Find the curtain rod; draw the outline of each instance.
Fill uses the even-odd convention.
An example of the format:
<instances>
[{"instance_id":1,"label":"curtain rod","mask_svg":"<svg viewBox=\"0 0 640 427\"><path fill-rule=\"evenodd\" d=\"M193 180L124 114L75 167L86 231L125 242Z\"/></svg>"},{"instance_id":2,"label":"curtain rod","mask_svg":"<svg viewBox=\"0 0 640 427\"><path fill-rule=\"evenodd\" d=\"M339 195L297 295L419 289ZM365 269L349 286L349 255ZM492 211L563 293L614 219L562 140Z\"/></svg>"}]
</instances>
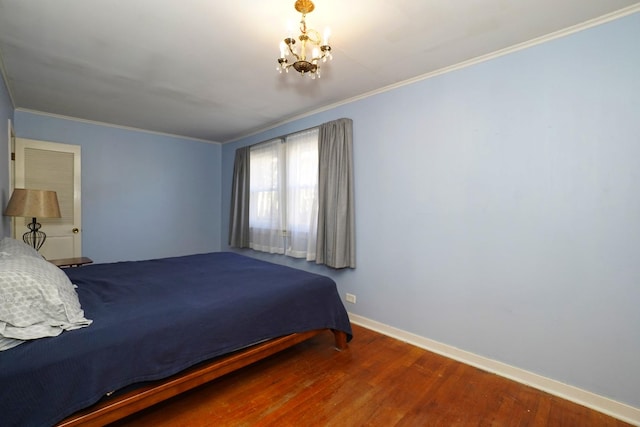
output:
<instances>
[{"instance_id":1,"label":"curtain rod","mask_svg":"<svg viewBox=\"0 0 640 427\"><path fill-rule=\"evenodd\" d=\"M322 123L305 129L300 130L286 134L271 138L267 140L261 141L257 143L248 145L247 147L253 147L262 144L268 143L274 140L278 139L283 140L289 136L308 131L317 128L319 128L324 125L342 120L351 120L345 117L341 118Z\"/></svg>"}]
</instances>

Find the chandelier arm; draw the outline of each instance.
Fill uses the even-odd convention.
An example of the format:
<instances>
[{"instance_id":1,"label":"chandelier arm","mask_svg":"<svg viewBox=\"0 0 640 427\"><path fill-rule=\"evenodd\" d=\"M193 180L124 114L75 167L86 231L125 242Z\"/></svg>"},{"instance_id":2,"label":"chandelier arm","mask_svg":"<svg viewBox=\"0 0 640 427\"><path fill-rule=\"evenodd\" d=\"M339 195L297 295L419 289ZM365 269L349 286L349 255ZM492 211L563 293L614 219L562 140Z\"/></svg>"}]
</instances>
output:
<instances>
[{"instance_id":1,"label":"chandelier arm","mask_svg":"<svg viewBox=\"0 0 640 427\"><path fill-rule=\"evenodd\" d=\"M312 42L314 45L318 46L321 44L322 40L320 34L317 30L313 29L308 29L305 35L307 36L308 40Z\"/></svg>"},{"instance_id":2,"label":"chandelier arm","mask_svg":"<svg viewBox=\"0 0 640 427\"><path fill-rule=\"evenodd\" d=\"M294 51L292 46L295 44L295 39L288 38L284 40L288 48L289 53L298 60L300 60L301 59L299 55ZM300 52L304 52L303 48ZM304 45L303 43L303 47L304 49Z\"/></svg>"},{"instance_id":3,"label":"chandelier arm","mask_svg":"<svg viewBox=\"0 0 640 427\"><path fill-rule=\"evenodd\" d=\"M294 49L294 46L296 42L294 38L289 37L284 39L285 44L287 47L290 55L298 60L301 58L299 56ZM284 52L282 52L283 58L286 56Z\"/></svg>"}]
</instances>

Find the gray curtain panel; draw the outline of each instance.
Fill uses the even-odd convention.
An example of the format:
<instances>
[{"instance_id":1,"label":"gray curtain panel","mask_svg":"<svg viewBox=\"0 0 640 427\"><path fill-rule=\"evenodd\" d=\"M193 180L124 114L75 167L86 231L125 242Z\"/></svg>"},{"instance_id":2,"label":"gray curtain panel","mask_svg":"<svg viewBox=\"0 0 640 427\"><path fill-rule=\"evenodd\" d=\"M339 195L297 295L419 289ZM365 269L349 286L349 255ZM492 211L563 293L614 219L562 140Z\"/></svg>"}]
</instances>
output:
<instances>
[{"instance_id":1,"label":"gray curtain panel","mask_svg":"<svg viewBox=\"0 0 640 427\"><path fill-rule=\"evenodd\" d=\"M235 155L233 178L230 211L229 236L229 246L239 248L248 248L250 245L249 220L249 209L250 205L249 201L250 191L250 147L243 147L236 150Z\"/></svg>"},{"instance_id":2,"label":"gray curtain panel","mask_svg":"<svg viewBox=\"0 0 640 427\"><path fill-rule=\"evenodd\" d=\"M352 119L343 118L320 125L319 137L318 232L316 250L316 263L323 264L335 268L355 268L355 225L353 159L352 142L353 138Z\"/></svg>"}]
</instances>

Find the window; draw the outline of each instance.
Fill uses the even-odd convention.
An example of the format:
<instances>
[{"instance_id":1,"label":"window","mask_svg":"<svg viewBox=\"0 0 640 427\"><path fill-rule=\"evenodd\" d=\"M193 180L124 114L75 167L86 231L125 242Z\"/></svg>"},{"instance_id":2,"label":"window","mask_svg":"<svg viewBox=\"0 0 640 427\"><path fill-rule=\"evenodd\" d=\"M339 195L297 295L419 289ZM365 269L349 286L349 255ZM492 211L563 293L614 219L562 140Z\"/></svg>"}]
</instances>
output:
<instances>
[{"instance_id":1,"label":"window","mask_svg":"<svg viewBox=\"0 0 640 427\"><path fill-rule=\"evenodd\" d=\"M249 235L251 249L262 251L283 254L298 258L315 259L318 210L318 129L317 128L273 140L251 147L250 154Z\"/></svg>"},{"instance_id":2,"label":"window","mask_svg":"<svg viewBox=\"0 0 640 427\"><path fill-rule=\"evenodd\" d=\"M236 149L234 162L229 221L229 246L233 248L248 248L302 258L333 268L355 268L355 206L353 176L352 119L342 118L321 125L317 128L251 146L244 146Z\"/></svg>"}]
</instances>

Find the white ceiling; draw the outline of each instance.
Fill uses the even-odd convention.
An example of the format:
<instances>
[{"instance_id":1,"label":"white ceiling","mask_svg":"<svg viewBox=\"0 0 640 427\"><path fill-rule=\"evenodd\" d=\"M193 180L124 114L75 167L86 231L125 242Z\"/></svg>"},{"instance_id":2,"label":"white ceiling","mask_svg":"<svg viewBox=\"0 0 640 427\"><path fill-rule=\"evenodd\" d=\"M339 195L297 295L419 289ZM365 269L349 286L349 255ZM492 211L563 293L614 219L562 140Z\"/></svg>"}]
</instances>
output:
<instances>
[{"instance_id":1,"label":"white ceiling","mask_svg":"<svg viewBox=\"0 0 640 427\"><path fill-rule=\"evenodd\" d=\"M311 80L294 72L279 74L276 69L280 40L287 35L287 26L300 20L291 0L247 0L239 2L209 0L0 0L0 55L14 107L219 142L225 142L349 99L618 11L639 10L637 0L315 0L315 11L307 15L307 24L321 32L330 25L334 60L322 66L322 79Z\"/></svg>"}]
</instances>

